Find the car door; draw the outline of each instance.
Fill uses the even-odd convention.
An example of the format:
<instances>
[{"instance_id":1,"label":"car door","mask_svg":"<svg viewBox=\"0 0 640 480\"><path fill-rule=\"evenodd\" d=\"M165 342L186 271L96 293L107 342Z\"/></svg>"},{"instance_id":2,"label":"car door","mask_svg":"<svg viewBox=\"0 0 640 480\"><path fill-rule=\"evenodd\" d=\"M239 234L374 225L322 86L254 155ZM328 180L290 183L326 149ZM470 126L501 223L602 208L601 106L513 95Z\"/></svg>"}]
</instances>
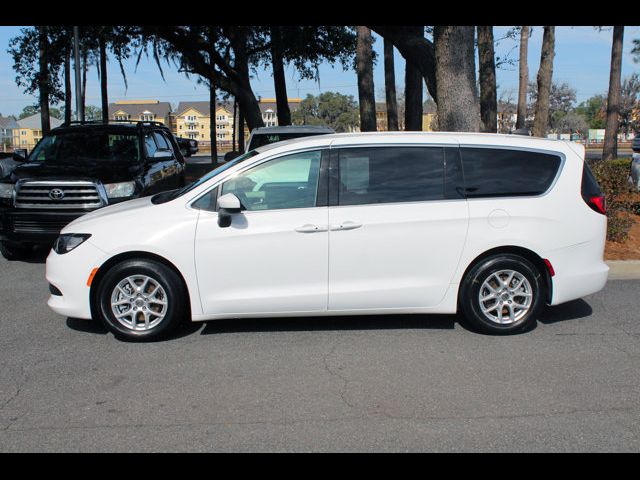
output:
<instances>
[{"instance_id":1,"label":"car door","mask_svg":"<svg viewBox=\"0 0 640 480\"><path fill-rule=\"evenodd\" d=\"M158 150L158 146L154 137L153 132L147 130L143 135L145 154L146 158L145 163L145 184L146 182L145 194L154 194L166 190L164 182L164 163L162 159L153 158L155 154Z\"/></svg>"},{"instance_id":2,"label":"car door","mask_svg":"<svg viewBox=\"0 0 640 480\"><path fill-rule=\"evenodd\" d=\"M195 202L193 206L200 209L195 241L195 262L203 312L208 315L295 313L302 314L327 310L328 228L326 173L328 160L320 149L283 155L250 167L238 173ZM241 213L233 214L230 227L219 227L214 197L233 192L240 200L244 209Z\"/></svg>"},{"instance_id":3,"label":"car door","mask_svg":"<svg viewBox=\"0 0 640 480\"><path fill-rule=\"evenodd\" d=\"M163 170L163 185L164 189L174 189L182 186L181 174L184 168L181 162L177 158L173 147L165 132L157 130L152 133L160 150L165 150L172 153L172 157L164 160L162 168Z\"/></svg>"},{"instance_id":4,"label":"car door","mask_svg":"<svg viewBox=\"0 0 640 480\"><path fill-rule=\"evenodd\" d=\"M468 225L468 208L462 192L462 176L458 148L453 146L392 146L341 148L332 150L329 219L329 310L337 311L423 308L437 305L444 297L459 261L464 244Z\"/></svg>"}]
</instances>

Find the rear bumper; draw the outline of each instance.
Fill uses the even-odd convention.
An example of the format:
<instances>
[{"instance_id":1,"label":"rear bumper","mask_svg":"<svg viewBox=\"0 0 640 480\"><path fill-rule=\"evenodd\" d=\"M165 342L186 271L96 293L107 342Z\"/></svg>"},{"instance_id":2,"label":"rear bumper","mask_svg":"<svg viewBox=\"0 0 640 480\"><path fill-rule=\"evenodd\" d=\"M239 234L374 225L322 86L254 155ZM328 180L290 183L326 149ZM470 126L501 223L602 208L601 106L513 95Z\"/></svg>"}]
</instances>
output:
<instances>
[{"instance_id":1,"label":"rear bumper","mask_svg":"<svg viewBox=\"0 0 640 480\"><path fill-rule=\"evenodd\" d=\"M608 277L609 267L603 260L604 244L604 234L602 239L590 241L544 253L544 257L550 261L554 268L555 274L552 278L553 287L551 305L556 305L581 298L599 291L604 288Z\"/></svg>"},{"instance_id":2,"label":"rear bumper","mask_svg":"<svg viewBox=\"0 0 640 480\"><path fill-rule=\"evenodd\" d=\"M85 211L73 211L69 212L53 211L35 211L15 209L2 209L0 212L0 239L16 243L26 243L49 244L55 240L62 228L72 221L88 212Z\"/></svg>"}]
</instances>

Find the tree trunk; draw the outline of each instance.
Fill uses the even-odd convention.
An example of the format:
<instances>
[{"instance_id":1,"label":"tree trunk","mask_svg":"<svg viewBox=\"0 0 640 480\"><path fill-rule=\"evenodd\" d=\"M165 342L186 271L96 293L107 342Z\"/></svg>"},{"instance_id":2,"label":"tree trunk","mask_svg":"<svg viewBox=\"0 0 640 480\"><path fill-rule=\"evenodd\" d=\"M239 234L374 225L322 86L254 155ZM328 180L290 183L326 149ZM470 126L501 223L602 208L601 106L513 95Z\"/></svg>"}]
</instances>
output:
<instances>
[{"instance_id":1,"label":"tree trunk","mask_svg":"<svg viewBox=\"0 0 640 480\"><path fill-rule=\"evenodd\" d=\"M421 72L427 87L429 93L434 100L438 102L437 94L436 63L435 49L433 43L424 37L424 26L392 26L371 26L370 28L384 38L390 40L407 62L411 62Z\"/></svg>"},{"instance_id":2,"label":"tree trunk","mask_svg":"<svg viewBox=\"0 0 640 480\"><path fill-rule=\"evenodd\" d=\"M547 131L549 124L550 92L551 92L554 54L555 30L555 26L545 26L544 29L540 65L537 77L537 99L535 107L535 115L532 133L533 136L544 137Z\"/></svg>"},{"instance_id":3,"label":"tree trunk","mask_svg":"<svg viewBox=\"0 0 640 480\"><path fill-rule=\"evenodd\" d=\"M423 78L419 69L411 62L408 61L405 64L405 131L422 131L422 105L423 97L422 92Z\"/></svg>"},{"instance_id":4,"label":"tree trunk","mask_svg":"<svg viewBox=\"0 0 640 480\"><path fill-rule=\"evenodd\" d=\"M617 136L619 125L619 119L621 96L621 69L623 42L624 26L614 26L611 59L610 78L607 105L607 111L605 133L603 149L603 160L611 160L617 157Z\"/></svg>"},{"instance_id":5,"label":"tree trunk","mask_svg":"<svg viewBox=\"0 0 640 480\"><path fill-rule=\"evenodd\" d=\"M41 126L43 136L47 134L50 130L49 97L49 92L48 85L49 81L48 68L48 51L47 26L39 26L38 29L39 33L38 37L39 43L39 74L38 78L39 96L39 102L41 118Z\"/></svg>"},{"instance_id":6,"label":"tree trunk","mask_svg":"<svg viewBox=\"0 0 640 480\"><path fill-rule=\"evenodd\" d=\"M384 60L385 82L386 103L387 117L387 127L388 131L399 131L398 118L398 113L395 81L394 58L394 45L388 40L384 38Z\"/></svg>"},{"instance_id":7,"label":"tree trunk","mask_svg":"<svg viewBox=\"0 0 640 480\"><path fill-rule=\"evenodd\" d=\"M211 160L214 165L217 163L217 140L216 117L216 89L215 84L210 81L209 93L210 95L210 131L211 153Z\"/></svg>"},{"instance_id":8,"label":"tree trunk","mask_svg":"<svg viewBox=\"0 0 640 480\"><path fill-rule=\"evenodd\" d=\"M493 26L477 26L479 67L480 99L481 131L492 133L497 133L497 94L493 30Z\"/></svg>"},{"instance_id":9,"label":"tree trunk","mask_svg":"<svg viewBox=\"0 0 640 480\"><path fill-rule=\"evenodd\" d=\"M443 131L464 131L477 132L479 128L479 108L476 85L474 46L474 26L434 26L434 37L436 64L437 112L439 129Z\"/></svg>"},{"instance_id":10,"label":"tree trunk","mask_svg":"<svg viewBox=\"0 0 640 480\"><path fill-rule=\"evenodd\" d=\"M239 111L238 130L237 128L238 140L238 149L241 153L245 151L245 137L244 133L245 127L245 121L243 108L240 105Z\"/></svg>"},{"instance_id":11,"label":"tree trunk","mask_svg":"<svg viewBox=\"0 0 640 480\"><path fill-rule=\"evenodd\" d=\"M216 116L216 85L213 80L209 79L209 92L210 114L210 125L211 161L213 165L217 165L217 139ZM215 49L215 35L213 27L209 27L210 45L210 53L209 51L210 58L213 57Z\"/></svg>"},{"instance_id":12,"label":"tree trunk","mask_svg":"<svg viewBox=\"0 0 640 480\"><path fill-rule=\"evenodd\" d=\"M276 97L276 102L278 125L282 126L291 125L291 115L289 107L286 86L286 81L283 62L281 40L280 26L271 26L271 54L273 71L274 85Z\"/></svg>"},{"instance_id":13,"label":"tree trunk","mask_svg":"<svg viewBox=\"0 0 640 480\"><path fill-rule=\"evenodd\" d=\"M235 54L234 67L238 74L239 80L235 97L238 101L241 119L245 119L250 130L264 126L264 124L258 101L254 94L250 84L249 63L247 53L247 36L244 28L240 27L236 35L232 40L232 44ZM244 139L243 132L241 132L240 138ZM243 139L242 150L244 145Z\"/></svg>"},{"instance_id":14,"label":"tree trunk","mask_svg":"<svg viewBox=\"0 0 640 480\"><path fill-rule=\"evenodd\" d=\"M522 26L521 28L519 58L519 87L517 109L517 118L515 128L520 129L525 127L527 111L528 70L528 46L530 27L528 26Z\"/></svg>"},{"instance_id":15,"label":"tree trunk","mask_svg":"<svg viewBox=\"0 0 640 480\"><path fill-rule=\"evenodd\" d=\"M65 90L65 116L64 120L68 125L71 121L72 115L72 99L71 78L70 65L71 49L72 48L68 47L65 52L64 74Z\"/></svg>"},{"instance_id":16,"label":"tree trunk","mask_svg":"<svg viewBox=\"0 0 640 480\"><path fill-rule=\"evenodd\" d=\"M376 122L375 103L373 76L372 43L371 30L365 26L357 26L356 71L357 69L360 118L360 129L364 132L377 130Z\"/></svg>"},{"instance_id":17,"label":"tree trunk","mask_svg":"<svg viewBox=\"0 0 640 480\"><path fill-rule=\"evenodd\" d=\"M108 106L108 99L107 76L107 61L106 42L103 34L101 34L99 38L100 71L101 100L102 107L102 120L107 123L109 119Z\"/></svg>"},{"instance_id":18,"label":"tree trunk","mask_svg":"<svg viewBox=\"0 0 640 480\"><path fill-rule=\"evenodd\" d=\"M237 121L237 102L235 98L234 99L233 111L232 130L232 151L236 151L236 143Z\"/></svg>"},{"instance_id":19,"label":"tree trunk","mask_svg":"<svg viewBox=\"0 0 640 480\"><path fill-rule=\"evenodd\" d=\"M80 120L84 122L85 120L85 110L86 88L87 66L87 50L83 48L82 59L82 71L81 94L81 100L80 105L81 109L80 114Z\"/></svg>"}]
</instances>

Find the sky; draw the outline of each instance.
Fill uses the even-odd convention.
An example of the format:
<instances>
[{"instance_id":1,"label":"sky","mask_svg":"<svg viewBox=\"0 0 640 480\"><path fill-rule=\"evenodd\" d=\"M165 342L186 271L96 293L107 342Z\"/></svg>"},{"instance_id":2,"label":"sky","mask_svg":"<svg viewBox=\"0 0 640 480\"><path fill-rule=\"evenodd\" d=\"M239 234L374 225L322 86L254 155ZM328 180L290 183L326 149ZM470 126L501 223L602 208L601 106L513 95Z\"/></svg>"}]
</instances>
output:
<instances>
[{"instance_id":1,"label":"sky","mask_svg":"<svg viewBox=\"0 0 640 480\"><path fill-rule=\"evenodd\" d=\"M578 103L596 94L606 94L608 88L612 34L612 28L601 31L585 26L576 27L560 26L556 28L556 41L553 80L560 83L565 82L577 90ZM188 78L173 66L163 64L164 81L154 61L143 57L136 70L134 58L125 63L128 85L126 89L117 62L110 60L108 68L110 102L127 99L152 99L171 102L175 108L180 101L208 100L207 88L197 84L195 76ZM353 96L357 101L357 79L354 69L344 71L339 63L334 66L323 64L319 67L320 81L301 80L292 66L286 68L288 97L304 97L308 94L316 95L325 91L336 91ZM17 116L25 106L37 103L36 97L24 94L21 88L16 85L12 59L7 52L11 38L19 35L21 26L0 26L0 114ZM498 97L510 95L516 101L518 88L518 52L519 38L500 40L496 46L496 56L513 59L513 65L505 65L497 70ZM626 26L624 37L622 74L623 78L640 71L640 63L635 63L631 54L634 39L640 39L640 26ZM539 64L542 39L542 27L534 27L529 43L528 58L530 80L535 80ZM264 98L271 98L275 96L270 69L259 68L251 81L255 94ZM374 69L374 82L376 94L379 100L384 100L383 40L374 34L375 41L373 47L379 56ZM94 66L87 72L87 87L86 104L100 106L99 78ZM398 91L402 91L404 80L404 60L396 50L395 59L396 82ZM510 27L494 27L495 40L503 38Z\"/></svg>"}]
</instances>

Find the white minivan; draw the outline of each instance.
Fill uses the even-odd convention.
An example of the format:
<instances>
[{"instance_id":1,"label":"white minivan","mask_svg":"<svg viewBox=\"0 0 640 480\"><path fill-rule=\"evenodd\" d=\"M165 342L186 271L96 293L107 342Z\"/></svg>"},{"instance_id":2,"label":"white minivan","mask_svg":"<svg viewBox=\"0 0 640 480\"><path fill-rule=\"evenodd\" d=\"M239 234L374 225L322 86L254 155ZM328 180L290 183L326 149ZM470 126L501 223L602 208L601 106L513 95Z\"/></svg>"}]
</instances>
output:
<instances>
[{"instance_id":1,"label":"white minivan","mask_svg":"<svg viewBox=\"0 0 640 480\"><path fill-rule=\"evenodd\" d=\"M534 323L545 305L556 305L599 291L605 284L609 269L603 261L607 222L604 198L584 158L584 147L571 142L495 134L402 132L322 135L283 142L252 150L183 188L106 207L78 218L63 229L47 259L46 277L50 285L49 307L68 318L99 319L118 336L146 340L167 334L185 319L200 321L231 318L406 313L459 313L477 330L497 334L521 331Z\"/></svg>"}]
</instances>

